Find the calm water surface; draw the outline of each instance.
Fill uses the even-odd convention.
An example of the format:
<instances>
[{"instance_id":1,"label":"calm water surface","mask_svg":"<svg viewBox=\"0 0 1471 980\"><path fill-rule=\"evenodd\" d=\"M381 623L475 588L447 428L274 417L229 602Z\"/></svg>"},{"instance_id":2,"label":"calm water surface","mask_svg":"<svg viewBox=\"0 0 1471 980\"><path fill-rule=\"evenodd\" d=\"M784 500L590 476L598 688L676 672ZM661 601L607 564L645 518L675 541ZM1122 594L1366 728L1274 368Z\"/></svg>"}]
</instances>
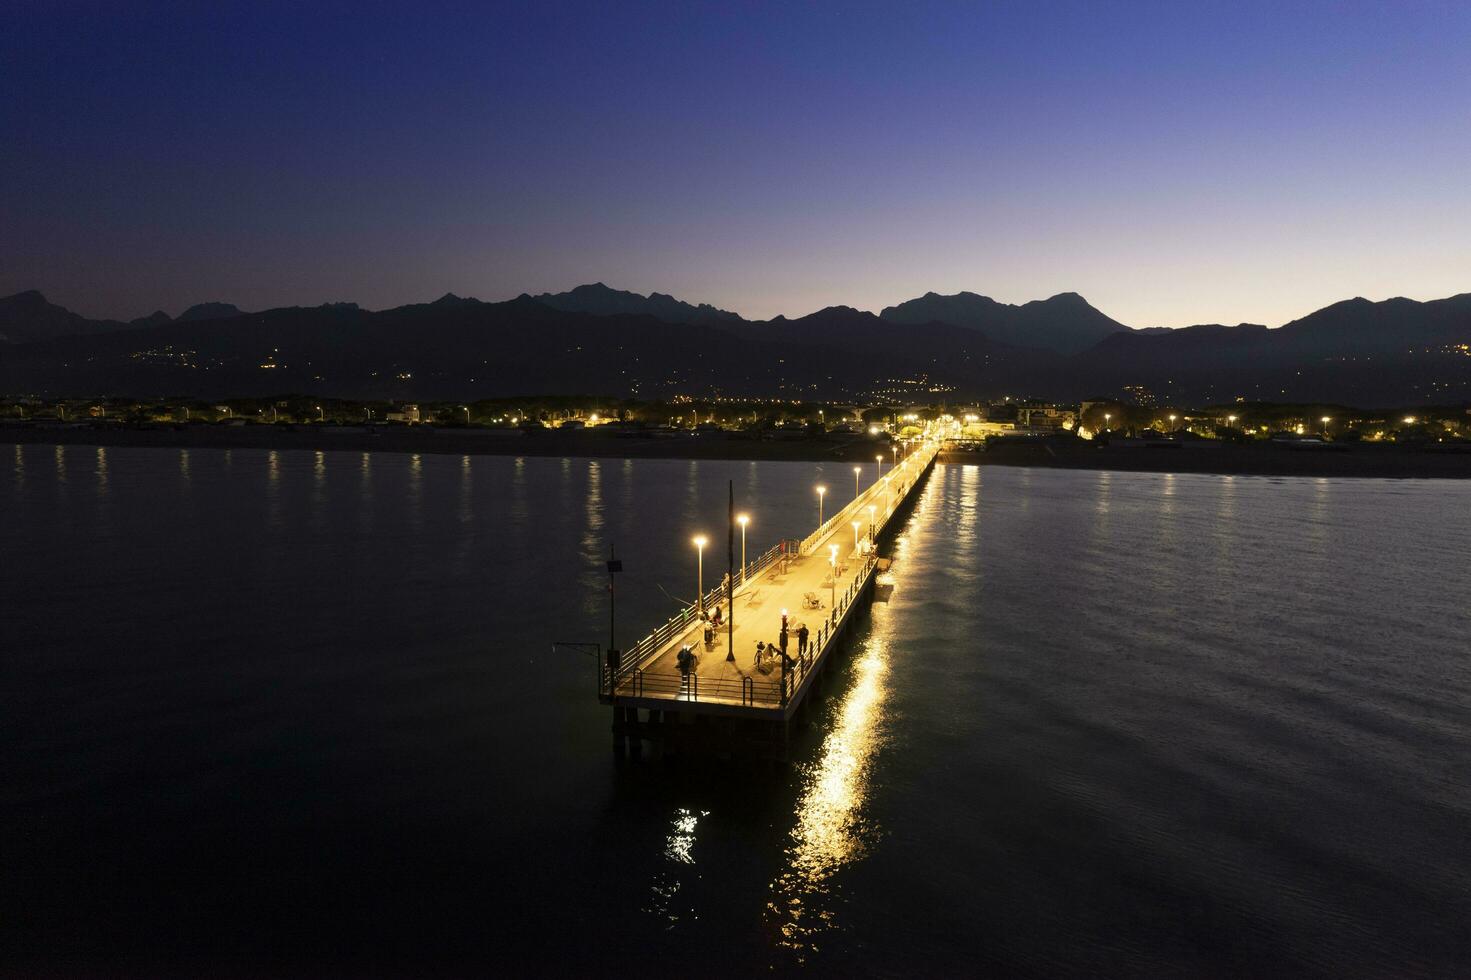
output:
<instances>
[{"instance_id":1,"label":"calm water surface","mask_svg":"<svg viewBox=\"0 0 1471 980\"><path fill-rule=\"evenodd\" d=\"M606 641L604 557L614 541L626 566L619 593L621 640L639 636L694 592L693 532L712 533L706 575L722 562L726 481L753 516L750 554L815 524L814 482L841 503L852 470L840 465L7 447L0 462L0 967L179 976L222 965L232 974L562 973L595 968L642 975L823 974L1457 975L1471 963L1471 663L1467 644L1471 494L1462 483L1245 478L938 467L896 549L891 592L858 631L787 772L728 765L615 764L588 657L550 650L552 640Z\"/></svg>"}]
</instances>

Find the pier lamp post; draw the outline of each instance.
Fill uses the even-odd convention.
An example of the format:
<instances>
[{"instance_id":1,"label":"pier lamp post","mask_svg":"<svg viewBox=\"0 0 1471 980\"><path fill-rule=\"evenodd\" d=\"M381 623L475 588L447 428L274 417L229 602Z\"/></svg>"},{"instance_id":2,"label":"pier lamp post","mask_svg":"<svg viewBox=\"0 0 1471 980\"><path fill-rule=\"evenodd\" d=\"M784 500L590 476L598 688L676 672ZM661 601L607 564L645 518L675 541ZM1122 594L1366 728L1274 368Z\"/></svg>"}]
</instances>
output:
<instances>
[{"instance_id":1,"label":"pier lamp post","mask_svg":"<svg viewBox=\"0 0 1471 980\"><path fill-rule=\"evenodd\" d=\"M836 570L838 547L837 545L829 545L830 557L830 564L831 572L830 581L831 585L830 612L836 608L835 596L837 571Z\"/></svg>"},{"instance_id":2,"label":"pier lamp post","mask_svg":"<svg viewBox=\"0 0 1471 980\"><path fill-rule=\"evenodd\" d=\"M746 577L746 529L750 519L748 514L741 514L737 516L737 523L741 526L742 556L742 568L740 582L744 584Z\"/></svg>"},{"instance_id":3,"label":"pier lamp post","mask_svg":"<svg viewBox=\"0 0 1471 980\"><path fill-rule=\"evenodd\" d=\"M860 494L860 479L861 467L855 466L853 471L855 476L855 501Z\"/></svg>"},{"instance_id":4,"label":"pier lamp post","mask_svg":"<svg viewBox=\"0 0 1471 980\"><path fill-rule=\"evenodd\" d=\"M876 506L877 505L870 504L867 508L869 515L869 532L870 540L873 540Z\"/></svg>"},{"instance_id":5,"label":"pier lamp post","mask_svg":"<svg viewBox=\"0 0 1471 980\"><path fill-rule=\"evenodd\" d=\"M697 535L691 540L697 549L697 603L699 611L703 614L703 549L707 542L707 538L703 535Z\"/></svg>"},{"instance_id":6,"label":"pier lamp post","mask_svg":"<svg viewBox=\"0 0 1471 980\"><path fill-rule=\"evenodd\" d=\"M819 528L823 523L823 499L827 488L823 485L819 485L815 487L818 498L819 522Z\"/></svg>"},{"instance_id":7,"label":"pier lamp post","mask_svg":"<svg viewBox=\"0 0 1471 980\"><path fill-rule=\"evenodd\" d=\"M852 522L852 526L854 534L854 551L857 552L859 541L859 529L861 526L861 520L856 520Z\"/></svg>"}]
</instances>

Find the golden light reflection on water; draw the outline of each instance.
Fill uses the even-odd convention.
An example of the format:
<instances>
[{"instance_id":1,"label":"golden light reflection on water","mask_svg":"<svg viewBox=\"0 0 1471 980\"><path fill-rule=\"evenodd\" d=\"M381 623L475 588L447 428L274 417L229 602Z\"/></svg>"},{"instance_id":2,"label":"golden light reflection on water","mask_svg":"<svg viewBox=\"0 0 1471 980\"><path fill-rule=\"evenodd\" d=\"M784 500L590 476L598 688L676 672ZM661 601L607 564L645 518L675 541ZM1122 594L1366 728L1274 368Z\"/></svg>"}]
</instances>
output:
<instances>
[{"instance_id":1,"label":"golden light reflection on water","mask_svg":"<svg viewBox=\"0 0 1471 980\"><path fill-rule=\"evenodd\" d=\"M695 865L694 849L699 820L710 815L709 811L680 807L674 811L671 828L666 840L664 854L665 860L675 866ZM676 901L683 884L677 869L668 868L657 873L651 889L650 904L644 910L663 920L667 929L673 929L685 915L694 917L694 911Z\"/></svg>"},{"instance_id":2,"label":"golden light reflection on water","mask_svg":"<svg viewBox=\"0 0 1471 980\"><path fill-rule=\"evenodd\" d=\"M768 906L768 917L780 929L779 945L802 954L815 948L819 935L833 926L835 895L831 879L839 870L863 857L877 830L864 819L863 807L868 797L873 759L884 738L884 709L889 696L890 655L887 639L876 629L869 637L854 665L855 680L837 710L833 728L824 740L820 754L807 771L783 871L772 885L773 897Z\"/></svg>"}]
</instances>

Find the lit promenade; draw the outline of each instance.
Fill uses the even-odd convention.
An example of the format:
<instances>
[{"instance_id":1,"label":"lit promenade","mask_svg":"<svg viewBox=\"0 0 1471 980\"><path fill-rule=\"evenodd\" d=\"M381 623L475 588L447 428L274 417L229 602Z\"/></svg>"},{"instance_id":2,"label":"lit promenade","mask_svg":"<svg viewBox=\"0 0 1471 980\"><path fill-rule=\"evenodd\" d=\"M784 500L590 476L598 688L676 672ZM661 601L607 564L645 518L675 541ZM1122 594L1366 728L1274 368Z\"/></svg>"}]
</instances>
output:
<instances>
[{"instance_id":1,"label":"lit promenade","mask_svg":"<svg viewBox=\"0 0 1471 980\"><path fill-rule=\"evenodd\" d=\"M628 708L781 719L791 716L881 564L874 546L896 512L902 509L934 458L937 447L927 441L896 466L886 466L881 477L867 486L803 542L787 541L751 562L744 583L737 567L733 634L728 623L731 611L720 588L708 592L703 603L708 612L720 605L727 621L713 630L712 643L705 644L705 625L690 608L627 652L612 684L604 671L603 700ZM788 615L787 668L774 650L757 668L757 643L779 644L783 609ZM687 645L697 656L687 678L679 669L678 652ZM805 624L810 634L806 656L799 654L798 630ZM734 660L727 656L733 643Z\"/></svg>"}]
</instances>

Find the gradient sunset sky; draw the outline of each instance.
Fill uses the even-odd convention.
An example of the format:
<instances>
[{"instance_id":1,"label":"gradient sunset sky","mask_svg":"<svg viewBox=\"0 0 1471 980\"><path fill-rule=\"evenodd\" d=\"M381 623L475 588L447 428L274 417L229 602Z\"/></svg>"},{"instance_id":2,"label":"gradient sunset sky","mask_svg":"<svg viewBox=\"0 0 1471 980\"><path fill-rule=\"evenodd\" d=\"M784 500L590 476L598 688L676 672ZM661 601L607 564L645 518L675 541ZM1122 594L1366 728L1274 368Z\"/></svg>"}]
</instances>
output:
<instances>
[{"instance_id":1,"label":"gradient sunset sky","mask_svg":"<svg viewBox=\"0 0 1471 980\"><path fill-rule=\"evenodd\" d=\"M1071 290L1130 326L1286 321L1348 296L1433 298L1471 290L1471 3L921 3L143 4L21 0L0 37L0 295L34 287L82 314L128 318L217 299L251 309L349 299L377 309L454 292L494 300L594 281L712 303L750 316L801 315L837 303L873 310L930 291L972 290L1014 303Z\"/></svg>"}]
</instances>

